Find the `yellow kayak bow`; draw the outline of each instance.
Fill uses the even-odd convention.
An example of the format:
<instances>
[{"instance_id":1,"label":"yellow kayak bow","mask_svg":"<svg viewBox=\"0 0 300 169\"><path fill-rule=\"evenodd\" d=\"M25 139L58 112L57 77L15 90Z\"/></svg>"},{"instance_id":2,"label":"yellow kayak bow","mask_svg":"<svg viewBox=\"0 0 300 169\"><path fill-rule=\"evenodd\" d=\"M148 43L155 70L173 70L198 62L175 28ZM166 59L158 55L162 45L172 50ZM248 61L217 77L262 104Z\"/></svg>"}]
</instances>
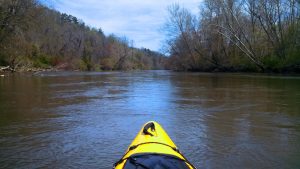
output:
<instances>
[{"instance_id":1,"label":"yellow kayak bow","mask_svg":"<svg viewBox=\"0 0 300 169\"><path fill-rule=\"evenodd\" d=\"M174 143L168 135L160 125L157 122L151 121L146 123L139 132L136 137L128 148L124 155L119 161L114 164L114 169L157 169L155 168L164 169L170 169L168 168L177 169L196 169L180 152Z\"/></svg>"}]
</instances>

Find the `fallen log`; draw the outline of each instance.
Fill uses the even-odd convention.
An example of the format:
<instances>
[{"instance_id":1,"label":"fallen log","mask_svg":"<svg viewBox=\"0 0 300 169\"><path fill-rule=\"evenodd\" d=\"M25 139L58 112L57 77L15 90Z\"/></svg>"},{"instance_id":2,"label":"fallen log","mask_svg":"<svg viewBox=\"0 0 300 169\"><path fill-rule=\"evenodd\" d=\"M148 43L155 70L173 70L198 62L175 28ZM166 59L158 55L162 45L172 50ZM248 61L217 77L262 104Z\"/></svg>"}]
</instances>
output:
<instances>
[{"instance_id":1,"label":"fallen log","mask_svg":"<svg viewBox=\"0 0 300 169\"><path fill-rule=\"evenodd\" d=\"M13 73L14 69L13 69L9 66L4 66L6 67L0 67L0 72L3 71L1 72L6 71L12 71Z\"/></svg>"}]
</instances>

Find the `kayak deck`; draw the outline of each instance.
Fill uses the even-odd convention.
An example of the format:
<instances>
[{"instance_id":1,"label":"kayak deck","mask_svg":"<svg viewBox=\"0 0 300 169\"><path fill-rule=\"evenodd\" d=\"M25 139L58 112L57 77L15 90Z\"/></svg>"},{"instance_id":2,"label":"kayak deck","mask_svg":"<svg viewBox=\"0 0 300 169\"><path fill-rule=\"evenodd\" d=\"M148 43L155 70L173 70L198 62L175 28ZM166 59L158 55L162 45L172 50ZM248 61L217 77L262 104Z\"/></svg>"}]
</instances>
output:
<instances>
[{"instance_id":1,"label":"kayak deck","mask_svg":"<svg viewBox=\"0 0 300 169\"><path fill-rule=\"evenodd\" d=\"M116 163L115 162L114 168L119 169L136 169L140 168L145 169L163 168L184 169L194 169L193 165L189 163L187 159L182 155L174 143L168 135L164 130L157 122L152 121L145 124L139 132L131 144L122 158Z\"/></svg>"}]
</instances>

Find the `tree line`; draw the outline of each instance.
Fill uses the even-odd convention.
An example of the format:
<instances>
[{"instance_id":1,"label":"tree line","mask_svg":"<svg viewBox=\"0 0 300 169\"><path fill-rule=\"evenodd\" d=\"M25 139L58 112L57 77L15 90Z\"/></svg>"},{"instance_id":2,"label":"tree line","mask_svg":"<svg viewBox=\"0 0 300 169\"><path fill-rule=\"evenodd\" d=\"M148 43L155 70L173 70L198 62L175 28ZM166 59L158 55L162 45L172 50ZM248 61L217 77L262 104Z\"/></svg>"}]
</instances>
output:
<instances>
[{"instance_id":1,"label":"tree line","mask_svg":"<svg viewBox=\"0 0 300 169\"><path fill-rule=\"evenodd\" d=\"M180 71L237 71L272 72L300 72L300 0L205 0L199 4L199 15L194 15L188 10L176 4L169 7L169 18L165 25L164 30L167 36L167 51L170 55L168 62L168 68Z\"/></svg>"},{"instance_id":2,"label":"tree line","mask_svg":"<svg viewBox=\"0 0 300 169\"><path fill-rule=\"evenodd\" d=\"M77 70L120 70L143 69L162 69L164 64L165 58L162 54L144 48L140 49L135 48L132 41L125 37L118 37L114 35L106 36L101 29L92 28L88 26L81 20L74 16L58 12L43 5L42 1L34 0L0 0L0 66L8 66L11 70L15 70L25 68L42 68L44 69L51 68Z\"/></svg>"}]
</instances>

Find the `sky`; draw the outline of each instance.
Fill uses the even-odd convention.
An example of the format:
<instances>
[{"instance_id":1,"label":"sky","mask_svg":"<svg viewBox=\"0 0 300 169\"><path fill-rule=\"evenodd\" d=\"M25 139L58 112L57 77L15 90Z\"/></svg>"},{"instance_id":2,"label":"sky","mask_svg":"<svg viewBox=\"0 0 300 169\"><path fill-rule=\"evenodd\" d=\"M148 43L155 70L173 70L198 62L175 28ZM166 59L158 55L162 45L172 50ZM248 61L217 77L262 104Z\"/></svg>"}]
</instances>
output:
<instances>
[{"instance_id":1,"label":"sky","mask_svg":"<svg viewBox=\"0 0 300 169\"><path fill-rule=\"evenodd\" d=\"M63 13L70 14L84 21L89 26L102 29L106 35L113 34L122 37L126 36L129 40L133 40L134 46L139 48L144 47L156 51L161 51L165 37L162 28L168 17L167 7L175 3L176 3L188 9L194 14L198 14L198 7L201 0L125 0L52 0L50 6L51 7Z\"/></svg>"}]
</instances>

